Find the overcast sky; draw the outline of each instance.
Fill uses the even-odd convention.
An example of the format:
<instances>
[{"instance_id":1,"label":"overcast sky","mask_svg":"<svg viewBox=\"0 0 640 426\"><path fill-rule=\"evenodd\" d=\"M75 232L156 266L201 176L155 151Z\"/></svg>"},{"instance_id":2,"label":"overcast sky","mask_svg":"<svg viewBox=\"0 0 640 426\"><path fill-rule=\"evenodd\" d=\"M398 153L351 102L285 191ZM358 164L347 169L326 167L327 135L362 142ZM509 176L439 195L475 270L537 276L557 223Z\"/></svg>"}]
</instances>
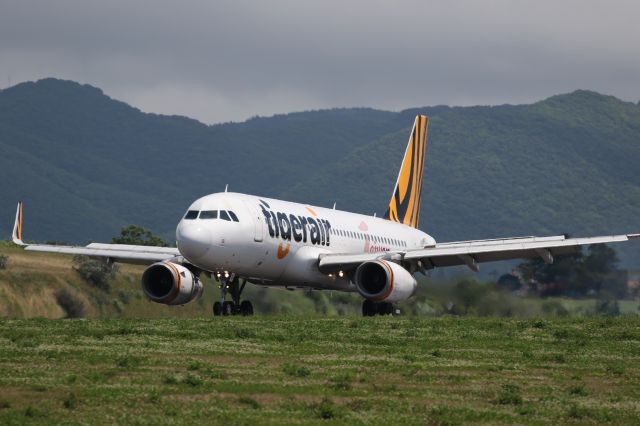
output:
<instances>
[{"instance_id":1,"label":"overcast sky","mask_svg":"<svg viewBox=\"0 0 640 426\"><path fill-rule=\"evenodd\" d=\"M107 94L149 112L186 115L207 123L240 121L252 116L331 107L367 106L391 110L435 104L457 105L523 103L581 88L594 90L636 102L640 99L640 1L470 1L392 1L362 0L222 1L216 0L186 1L0 0L0 89L23 81L51 77L69 79L98 86Z\"/></svg>"}]
</instances>

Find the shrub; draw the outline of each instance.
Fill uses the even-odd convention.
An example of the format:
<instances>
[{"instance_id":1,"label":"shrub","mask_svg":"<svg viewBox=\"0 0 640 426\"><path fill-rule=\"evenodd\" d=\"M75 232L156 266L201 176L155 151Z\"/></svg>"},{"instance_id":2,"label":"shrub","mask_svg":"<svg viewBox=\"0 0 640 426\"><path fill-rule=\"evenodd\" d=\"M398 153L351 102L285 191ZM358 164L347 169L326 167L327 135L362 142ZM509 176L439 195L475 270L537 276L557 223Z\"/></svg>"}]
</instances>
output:
<instances>
[{"instance_id":1,"label":"shrub","mask_svg":"<svg viewBox=\"0 0 640 426\"><path fill-rule=\"evenodd\" d=\"M580 407L576 404L571 404L568 409L567 412L567 416L574 419L582 419L585 415L585 409L581 407Z\"/></svg>"},{"instance_id":2,"label":"shrub","mask_svg":"<svg viewBox=\"0 0 640 426\"><path fill-rule=\"evenodd\" d=\"M195 360L196 361L192 361L187 365L187 369L191 371L195 371L199 370L204 367L204 365L201 361Z\"/></svg>"},{"instance_id":3,"label":"shrub","mask_svg":"<svg viewBox=\"0 0 640 426\"><path fill-rule=\"evenodd\" d=\"M261 408L261 404L259 402L252 398L248 396L242 396L239 398L239 402L243 404L247 405L254 409L259 409Z\"/></svg>"},{"instance_id":4,"label":"shrub","mask_svg":"<svg viewBox=\"0 0 640 426\"><path fill-rule=\"evenodd\" d=\"M346 373L336 376L329 381L331 382L330 387L334 389L339 390L348 391L352 389L352 383L353 379L351 375Z\"/></svg>"},{"instance_id":5,"label":"shrub","mask_svg":"<svg viewBox=\"0 0 640 426\"><path fill-rule=\"evenodd\" d=\"M68 394L68 396L63 400L63 404L64 408L69 409L73 409L77 407L78 403L78 399L75 393L72 392Z\"/></svg>"},{"instance_id":6,"label":"shrub","mask_svg":"<svg viewBox=\"0 0 640 426\"><path fill-rule=\"evenodd\" d=\"M136 367L140 364L140 360L138 358L128 355L124 355L126 356L119 357L116 361L116 365L121 368L126 369L132 369Z\"/></svg>"},{"instance_id":7,"label":"shrub","mask_svg":"<svg viewBox=\"0 0 640 426\"><path fill-rule=\"evenodd\" d=\"M577 384L579 385L572 385L569 389L569 393L572 395L583 396L587 396L588 394L587 390L585 389L584 385L583 385Z\"/></svg>"},{"instance_id":8,"label":"shrub","mask_svg":"<svg viewBox=\"0 0 640 426\"><path fill-rule=\"evenodd\" d=\"M321 402L317 407L317 413L320 418L326 420L335 418L340 416L340 412L339 407L337 407L330 399L326 398L321 401Z\"/></svg>"},{"instance_id":9,"label":"shrub","mask_svg":"<svg viewBox=\"0 0 640 426\"><path fill-rule=\"evenodd\" d=\"M282 368L284 373L290 376L295 377L305 377L309 375L310 375L311 371L307 368L303 366L299 366L292 364L284 364Z\"/></svg>"},{"instance_id":10,"label":"shrub","mask_svg":"<svg viewBox=\"0 0 640 426\"><path fill-rule=\"evenodd\" d=\"M183 381L183 383L195 387L199 386L203 384L203 380L200 378L196 376L191 374L187 374Z\"/></svg>"},{"instance_id":11,"label":"shrub","mask_svg":"<svg viewBox=\"0 0 640 426\"><path fill-rule=\"evenodd\" d=\"M617 300L608 298L604 298L596 301L595 304L595 313L599 315L612 316L616 316L620 315L620 311L619 306Z\"/></svg>"},{"instance_id":12,"label":"shrub","mask_svg":"<svg viewBox=\"0 0 640 426\"><path fill-rule=\"evenodd\" d=\"M84 303L79 299L72 293L65 289L61 289L63 290L58 290L55 294L56 301L59 306L63 309L66 315L66 318L81 318L86 315Z\"/></svg>"},{"instance_id":13,"label":"shrub","mask_svg":"<svg viewBox=\"0 0 640 426\"><path fill-rule=\"evenodd\" d=\"M73 259L74 268L81 276L85 281L107 292L110 291L109 281L114 278L117 272L117 268L116 265L105 263L107 262L92 259L86 256L75 255Z\"/></svg>"},{"instance_id":14,"label":"shrub","mask_svg":"<svg viewBox=\"0 0 640 426\"><path fill-rule=\"evenodd\" d=\"M8 261L8 257L9 256L0 254L0 270L5 269Z\"/></svg>"},{"instance_id":15,"label":"shrub","mask_svg":"<svg viewBox=\"0 0 640 426\"><path fill-rule=\"evenodd\" d=\"M120 314L124 311L124 307L123 303L119 300L118 299L114 299L112 303L114 307L118 314Z\"/></svg>"},{"instance_id":16,"label":"shrub","mask_svg":"<svg viewBox=\"0 0 640 426\"><path fill-rule=\"evenodd\" d=\"M152 391L148 394L147 399L148 402L154 404L156 404L160 402L161 401L161 397L159 393L156 389L152 389Z\"/></svg>"},{"instance_id":17,"label":"shrub","mask_svg":"<svg viewBox=\"0 0 640 426\"><path fill-rule=\"evenodd\" d=\"M207 368L201 372L201 375L208 378L215 379L224 379L227 377L226 373L222 373L218 371L214 370L210 368Z\"/></svg>"},{"instance_id":18,"label":"shrub","mask_svg":"<svg viewBox=\"0 0 640 426\"><path fill-rule=\"evenodd\" d=\"M550 316L554 316L565 317L569 315L568 311L560 301L556 300L547 300L542 305L542 312L546 315Z\"/></svg>"},{"instance_id":19,"label":"shrub","mask_svg":"<svg viewBox=\"0 0 640 426\"><path fill-rule=\"evenodd\" d=\"M48 412L44 409L36 408L30 405L25 409L24 413L25 417L36 418L41 418L46 417L48 416Z\"/></svg>"},{"instance_id":20,"label":"shrub","mask_svg":"<svg viewBox=\"0 0 640 426\"><path fill-rule=\"evenodd\" d=\"M163 376L162 382L165 384L169 385L173 385L178 384L178 379L175 375L171 375L167 374Z\"/></svg>"},{"instance_id":21,"label":"shrub","mask_svg":"<svg viewBox=\"0 0 640 426\"><path fill-rule=\"evenodd\" d=\"M497 400L498 404L509 405L518 405L522 404L523 400L521 394L520 387L516 385L510 384L503 384L501 390L498 395Z\"/></svg>"}]
</instances>

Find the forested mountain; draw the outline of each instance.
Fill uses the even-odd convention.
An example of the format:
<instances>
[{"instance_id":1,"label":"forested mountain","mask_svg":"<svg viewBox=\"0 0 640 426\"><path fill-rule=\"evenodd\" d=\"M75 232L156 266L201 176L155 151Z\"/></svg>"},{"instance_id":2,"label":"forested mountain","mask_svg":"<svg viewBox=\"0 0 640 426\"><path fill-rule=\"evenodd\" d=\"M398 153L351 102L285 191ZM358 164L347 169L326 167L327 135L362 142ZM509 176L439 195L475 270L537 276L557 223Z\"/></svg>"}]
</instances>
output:
<instances>
[{"instance_id":1,"label":"forested mountain","mask_svg":"<svg viewBox=\"0 0 640 426\"><path fill-rule=\"evenodd\" d=\"M184 117L147 114L106 96L96 87L47 78L34 83L25 83L0 91L0 236L9 237L16 201L25 200L25 233L28 240L107 241L127 224L141 224L170 239L177 221L191 201L204 194L223 190L228 183L230 190L330 206L372 214L383 214L395 180L415 113L422 112L431 116L421 227L441 240L568 232L575 235L640 231L640 106L585 90L557 96L529 105L415 108L397 113L363 108L310 111L209 126ZM640 248L636 243L624 252L627 263L640 264Z\"/></svg>"}]
</instances>

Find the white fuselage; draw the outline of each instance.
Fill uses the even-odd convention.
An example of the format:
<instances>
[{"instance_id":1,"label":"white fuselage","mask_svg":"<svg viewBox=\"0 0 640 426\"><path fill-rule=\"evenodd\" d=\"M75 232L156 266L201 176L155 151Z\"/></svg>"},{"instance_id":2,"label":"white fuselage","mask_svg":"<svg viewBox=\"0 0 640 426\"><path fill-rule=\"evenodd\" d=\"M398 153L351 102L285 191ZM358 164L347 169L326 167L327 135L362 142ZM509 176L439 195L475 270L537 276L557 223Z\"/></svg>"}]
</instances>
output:
<instances>
[{"instance_id":1,"label":"white fuselage","mask_svg":"<svg viewBox=\"0 0 640 426\"><path fill-rule=\"evenodd\" d=\"M198 268L215 273L234 273L256 284L271 286L304 287L356 291L347 276L321 274L317 267L318 258L324 253L341 253L346 254L398 252L434 245L436 241L424 232L406 225L374 217L337 210L236 193L225 192L208 195L195 201L178 225L176 232L177 246L183 257Z\"/></svg>"}]
</instances>

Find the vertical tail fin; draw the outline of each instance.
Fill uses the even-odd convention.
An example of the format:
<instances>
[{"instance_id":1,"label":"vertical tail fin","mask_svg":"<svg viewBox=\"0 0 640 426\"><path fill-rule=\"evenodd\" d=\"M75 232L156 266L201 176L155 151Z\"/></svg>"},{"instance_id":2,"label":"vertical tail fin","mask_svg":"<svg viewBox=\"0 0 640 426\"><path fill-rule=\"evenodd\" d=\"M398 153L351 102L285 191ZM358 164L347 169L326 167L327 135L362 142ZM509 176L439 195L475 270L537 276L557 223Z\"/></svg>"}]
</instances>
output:
<instances>
[{"instance_id":1,"label":"vertical tail fin","mask_svg":"<svg viewBox=\"0 0 640 426\"><path fill-rule=\"evenodd\" d=\"M21 245L25 245L22 240L23 215L23 202L21 201L17 204L16 216L12 235L12 239L15 244Z\"/></svg>"},{"instance_id":2,"label":"vertical tail fin","mask_svg":"<svg viewBox=\"0 0 640 426\"><path fill-rule=\"evenodd\" d=\"M421 194L426 154L426 145L428 126L428 117L421 115L417 115L415 120L412 132L407 146L394 191L390 200L388 208L383 218L418 228L419 220Z\"/></svg>"}]
</instances>

